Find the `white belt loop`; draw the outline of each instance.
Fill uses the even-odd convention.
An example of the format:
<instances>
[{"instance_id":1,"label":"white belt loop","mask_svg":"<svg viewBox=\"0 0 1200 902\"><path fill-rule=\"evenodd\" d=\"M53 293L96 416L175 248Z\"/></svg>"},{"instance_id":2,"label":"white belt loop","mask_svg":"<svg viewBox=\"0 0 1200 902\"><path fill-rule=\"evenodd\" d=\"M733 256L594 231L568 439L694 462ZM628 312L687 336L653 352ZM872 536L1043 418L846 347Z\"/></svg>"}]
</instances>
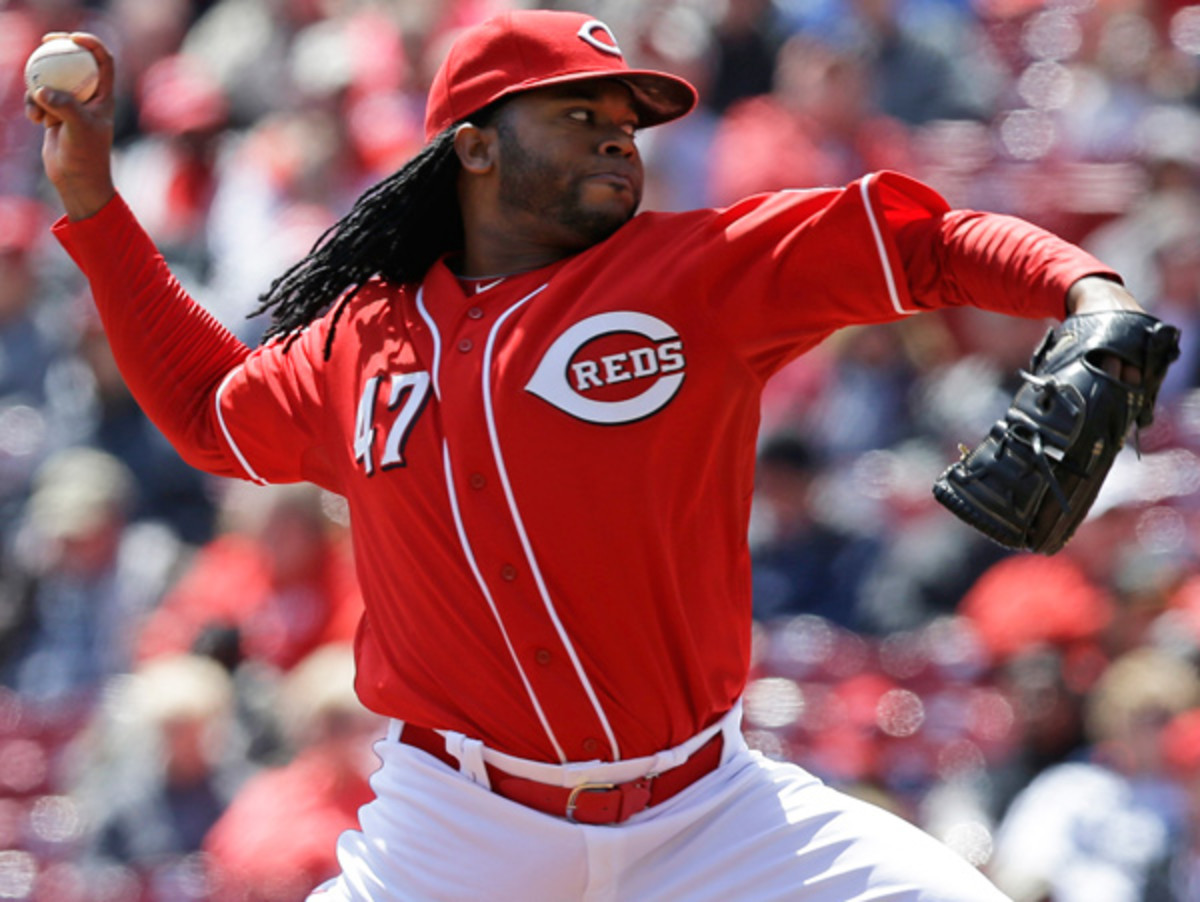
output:
<instances>
[{"instance_id":1,"label":"white belt loop","mask_svg":"<svg viewBox=\"0 0 1200 902\"><path fill-rule=\"evenodd\" d=\"M458 760L460 772L484 788L490 789L490 782L484 762L484 746L481 740L470 738L460 732L448 731L444 733L438 731L445 739L447 752Z\"/></svg>"},{"instance_id":2,"label":"white belt loop","mask_svg":"<svg viewBox=\"0 0 1200 902\"><path fill-rule=\"evenodd\" d=\"M679 746L658 753L654 756L650 772L656 774L665 772L684 763L714 736L721 732L723 739L723 745L720 763L728 762L743 740L741 732L742 709L740 698L734 705L721 719Z\"/></svg>"},{"instance_id":3,"label":"white belt loop","mask_svg":"<svg viewBox=\"0 0 1200 902\"><path fill-rule=\"evenodd\" d=\"M650 773L656 775L670 770L686 761L690 756L682 753L679 748L659 752L653 759L653 763L650 769Z\"/></svg>"},{"instance_id":4,"label":"white belt loop","mask_svg":"<svg viewBox=\"0 0 1200 902\"><path fill-rule=\"evenodd\" d=\"M746 748L746 742L742 728L743 702L740 696L731 709L723 718L721 722L721 730L723 734L723 743L720 764L725 764L729 761L740 751Z\"/></svg>"},{"instance_id":5,"label":"white belt loop","mask_svg":"<svg viewBox=\"0 0 1200 902\"><path fill-rule=\"evenodd\" d=\"M400 736L405 722L397 719L393 718L388 720L386 739L388 743L395 743L399 742Z\"/></svg>"}]
</instances>

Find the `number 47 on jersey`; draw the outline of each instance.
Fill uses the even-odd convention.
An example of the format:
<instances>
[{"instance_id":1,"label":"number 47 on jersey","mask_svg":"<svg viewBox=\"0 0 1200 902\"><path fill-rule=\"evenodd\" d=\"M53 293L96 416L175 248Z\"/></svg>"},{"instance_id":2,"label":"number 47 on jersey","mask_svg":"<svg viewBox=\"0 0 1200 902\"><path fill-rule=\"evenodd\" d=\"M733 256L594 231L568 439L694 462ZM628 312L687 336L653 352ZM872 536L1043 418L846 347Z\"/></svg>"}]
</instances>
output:
<instances>
[{"instance_id":1,"label":"number 47 on jersey","mask_svg":"<svg viewBox=\"0 0 1200 902\"><path fill-rule=\"evenodd\" d=\"M355 461L359 461L368 477L375 472L374 444L377 428L386 427L386 438L378 466L380 470L406 466L404 451L409 435L429 397L431 385L430 373L423 371L392 374L383 419L391 418L389 422L376 424L376 408L380 385L386 377L384 373L367 378L358 404L354 440Z\"/></svg>"}]
</instances>

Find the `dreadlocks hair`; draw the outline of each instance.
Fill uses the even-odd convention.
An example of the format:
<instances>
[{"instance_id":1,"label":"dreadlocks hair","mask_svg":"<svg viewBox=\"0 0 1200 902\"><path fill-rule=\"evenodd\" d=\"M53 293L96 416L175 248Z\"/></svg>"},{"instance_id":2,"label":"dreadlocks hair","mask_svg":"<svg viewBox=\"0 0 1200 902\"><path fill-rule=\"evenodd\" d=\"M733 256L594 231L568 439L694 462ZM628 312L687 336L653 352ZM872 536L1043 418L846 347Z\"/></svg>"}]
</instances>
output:
<instances>
[{"instance_id":1,"label":"dreadlocks hair","mask_svg":"<svg viewBox=\"0 0 1200 902\"><path fill-rule=\"evenodd\" d=\"M378 182L359 197L349 212L320 236L307 255L274 281L250 316L270 312L272 321L263 334L263 343L283 335L285 351L299 336L302 328L316 319L332 302L337 304L323 353L328 360L337 321L349 301L376 274L395 284L419 282L442 254L463 247L463 226L456 195L456 181L460 166L454 147L454 127L442 132L398 171Z\"/></svg>"}]
</instances>

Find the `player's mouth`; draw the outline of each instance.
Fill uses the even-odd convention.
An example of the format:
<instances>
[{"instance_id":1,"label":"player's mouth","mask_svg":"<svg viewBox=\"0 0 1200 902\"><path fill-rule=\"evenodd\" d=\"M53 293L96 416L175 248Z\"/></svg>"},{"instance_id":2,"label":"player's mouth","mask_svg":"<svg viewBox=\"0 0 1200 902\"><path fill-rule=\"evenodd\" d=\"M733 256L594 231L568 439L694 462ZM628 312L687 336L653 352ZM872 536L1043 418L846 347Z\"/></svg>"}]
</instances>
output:
<instances>
[{"instance_id":1,"label":"player's mouth","mask_svg":"<svg viewBox=\"0 0 1200 902\"><path fill-rule=\"evenodd\" d=\"M587 177L588 180L600 183L608 186L618 191L626 191L630 193L635 193L635 187L632 177L616 172L604 172L591 175Z\"/></svg>"}]
</instances>

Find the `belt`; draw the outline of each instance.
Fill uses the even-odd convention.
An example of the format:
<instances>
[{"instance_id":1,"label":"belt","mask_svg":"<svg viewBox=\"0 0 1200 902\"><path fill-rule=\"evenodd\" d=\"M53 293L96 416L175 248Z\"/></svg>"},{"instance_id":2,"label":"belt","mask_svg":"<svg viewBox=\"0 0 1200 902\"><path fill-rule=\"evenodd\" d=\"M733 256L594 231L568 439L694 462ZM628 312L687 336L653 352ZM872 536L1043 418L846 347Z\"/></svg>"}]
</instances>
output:
<instances>
[{"instance_id":1,"label":"belt","mask_svg":"<svg viewBox=\"0 0 1200 902\"><path fill-rule=\"evenodd\" d=\"M621 823L639 812L669 799L718 767L723 745L722 733L718 732L683 763L659 774L651 774L623 783L587 783L573 787L556 786L509 774L485 762L492 791L505 798L541 812L581 824L606 825ZM400 742L422 750L458 771L460 762L446 750L444 737L432 729L405 723L398 738Z\"/></svg>"}]
</instances>

